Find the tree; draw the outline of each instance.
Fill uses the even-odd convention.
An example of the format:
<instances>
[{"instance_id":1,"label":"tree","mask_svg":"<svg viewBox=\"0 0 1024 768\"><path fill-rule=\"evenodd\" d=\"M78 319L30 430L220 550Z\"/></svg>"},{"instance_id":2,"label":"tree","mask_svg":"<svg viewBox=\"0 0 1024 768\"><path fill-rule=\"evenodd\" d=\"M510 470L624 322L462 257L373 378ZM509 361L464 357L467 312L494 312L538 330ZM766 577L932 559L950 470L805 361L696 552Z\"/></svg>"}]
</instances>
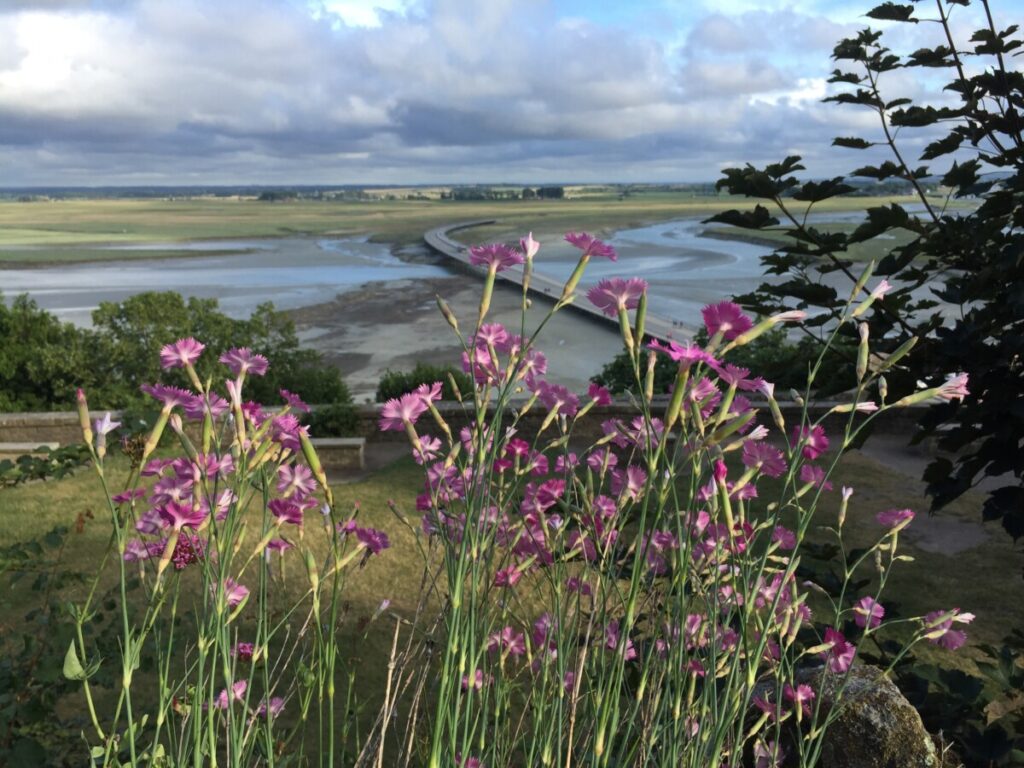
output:
<instances>
[{"instance_id":1,"label":"tree","mask_svg":"<svg viewBox=\"0 0 1024 768\"><path fill-rule=\"evenodd\" d=\"M839 291L822 282L823 275L841 276L854 287L861 269L849 257L849 249L898 229L910 234L910 242L890 250L873 270L896 287L874 304L871 326L873 352L887 356L914 337L919 348L890 377L890 390L896 395L909 391L918 378L935 384L951 373L968 373L971 396L961 404L942 403L927 410L914 440L938 434L938 446L956 457L934 459L925 474L934 512L989 476L1003 479L984 504L984 520L998 520L1015 541L1024 535L1024 204L1024 75L1006 64L1023 46L1016 25L997 29L987 0L980 2L986 25L974 33L968 45L958 45L949 21L949 10L970 0L935 2L933 17L918 16L918 4L883 3L868 13L870 18L907 24L934 23L944 39L938 45L898 55L883 44L883 33L869 28L837 44L832 55L838 65L829 81L847 87L825 100L866 110L878 116L876 137L838 137L832 145L859 151L883 148L889 157L879 164L859 166L850 176L878 181L897 180L910 185L919 201L920 214L895 203L868 209L865 221L852 233L823 231L807 223L804 213L823 200L853 191L842 176L824 181L798 181L794 174L803 169L798 156L764 167L727 168L718 188L774 203L778 215L760 203L751 211L732 210L708 219L750 229L782 229L793 240L762 260L767 272L788 278L780 283L764 285L737 300L751 310L765 315L786 308L817 309L810 326L821 328L834 322L849 291ZM933 103L916 103L904 98L888 100L882 94L886 75L901 69L916 72L925 83L932 73L945 72L950 81ZM916 167L907 151L908 136L926 142ZM949 210L946 205L952 200L978 201L974 210ZM930 196L936 178L946 196ZM939 172L926 164L942 161Z\"/></svg>"}]
</instances>

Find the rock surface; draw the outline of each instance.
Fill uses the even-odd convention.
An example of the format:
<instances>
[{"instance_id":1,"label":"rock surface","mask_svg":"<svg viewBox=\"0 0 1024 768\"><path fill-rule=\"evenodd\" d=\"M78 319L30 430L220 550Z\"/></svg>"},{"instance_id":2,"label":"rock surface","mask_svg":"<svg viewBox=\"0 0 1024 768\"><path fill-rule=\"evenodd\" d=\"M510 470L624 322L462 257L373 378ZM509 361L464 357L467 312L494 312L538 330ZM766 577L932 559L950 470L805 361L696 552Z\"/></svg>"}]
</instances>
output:
<instances>
[{"instance_id":1,"label":"rock surface","mask_svg":"<svg viewBox=\"0 0 1024 768\"><path fill-rule=\"evenodd\" d=\"M918 713L894 684L876 667L860 664L852 668L842 693L840 711L825 733L820 768L940 768L941 759L931 737L925 729ZM806 675L822 696L823 713L832 706L841 677L831 674L825 675L824 690L820 689L821 671L815 670Z\"/></svg>"}]
</instances>

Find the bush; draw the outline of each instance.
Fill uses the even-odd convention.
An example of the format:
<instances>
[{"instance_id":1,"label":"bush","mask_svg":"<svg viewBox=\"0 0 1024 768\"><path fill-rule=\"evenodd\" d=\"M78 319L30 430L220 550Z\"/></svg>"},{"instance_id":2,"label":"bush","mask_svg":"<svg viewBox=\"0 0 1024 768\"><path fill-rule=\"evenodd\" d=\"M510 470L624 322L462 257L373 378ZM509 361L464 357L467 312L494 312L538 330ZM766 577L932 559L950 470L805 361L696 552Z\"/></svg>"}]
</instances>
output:
<instances>
[{"instance_id":1,"label":"bush","mask_svg":"<svg viewBox=\"0 0 1024 768\"><path fill-rule=\"evenodd\" d=\"M83 387L108 408L149 408L139 387L163 377L168 383L187 388L191 384L181 371L161 372L159 349L169 341L190 336L204 338L215 348L248 347L275 360L266 377L251 381L250 397L268 403L279 401L279 389L292 391L311 403L344 403L352 400L338 369L326 364L318 352L301 348L292 320L269 303L260 304L248 320L236 320L220 312L216 299L185 299L175 292L145 292L119 303L103 302L93 314L93 328L81 329L59 320L26 296L17 296L9 308L0 300L0 337L5 340L0 349L0 410L13 411L65 410L73 405L77 386ZM221 376L215 360L201 360L196 371L200 377Z\"/></svg>"},{"instance_id":2,"label":"bush","mask_svg":"<svg viewBox=\"0 0 1024 768\"><path fill-rule=\"evenodd\" d=\"M822 352L821 344L817 339L804 336L794 343L790 341L788 332L782 328L773 328L749 344L735 349L730 356L730 363L755 372L775 385L782 393L791 389L803 391L809 371ZM843 339L838 339L825 353L822 369L815 380L815 395L824 397L846 390L853 379L856 349ZM615 395L629 391L637 394L629 352L624 349L591 380L607 388ZM665 394L675 379L676 367L666 356L658 356L655 366L654 393ZM697 344L706 345L709 339L703 327L694 337Z\"/></svg>"},{"instance_id":3,"label":"bush","mask_svg":"<svg viewBox=\"0 0 1024 768\"><path fill-rule=\"evenodd\" d=\"M375 401L380 403L397 398L423 384L430 384L434 382L442 382L442 399L449 401L459 400L450 380L454 379L461 397L468 397L473 391L472 381L468 374L451 366L439 366L418 362L411 372L386 370L379 381Z\"/></svg>"},{"instance_id":4,"label":"bush","mask_svg":"<svg viewBox=\"0 0 1024 768\"><path fill-rule=\"evenodd\" d=\"M304 425L309 426L311 434L321 437L339 437L356 436L360 435L358 410L353 403L335 403L330 405L314 406L309 414L305 415L302 421Z\"/></svg>"}]
</instances>

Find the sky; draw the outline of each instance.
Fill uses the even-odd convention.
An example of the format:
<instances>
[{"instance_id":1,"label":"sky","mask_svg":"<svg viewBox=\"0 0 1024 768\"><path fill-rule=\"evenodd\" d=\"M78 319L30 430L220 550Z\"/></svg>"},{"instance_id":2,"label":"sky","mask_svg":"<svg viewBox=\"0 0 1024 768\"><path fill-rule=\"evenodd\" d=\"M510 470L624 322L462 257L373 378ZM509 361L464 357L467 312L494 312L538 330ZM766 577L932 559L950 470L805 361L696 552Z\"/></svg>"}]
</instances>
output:
<instances>
[{"instance_id":1,"label":"sky","mask_svg":"<svg viewBox=\"0 0 1024 768\"><path fill-rule=\"evenodd\" d=\"M873 22L863 15L874 3L851 0L0 0L0 187L101 185L545 183L713 181L724 167L776 161L789 154L802 154L812 176L838 175L865 161L856 151L829 147L833 136L879 137L878 118L855 108L820 103L836 86L827 83L834 43ZM889 25L892 48L907 51L937 43L938 25ZM940 83L895 71L881 84L892 97L936 95ZM956 7L953 23L964 40L978 24L977 9ZM995 0L993 10L1007 19L1024 15L1024 0ZM920 148L923 137L905 136L909 149Z\"/></svg>"}]
</instances>

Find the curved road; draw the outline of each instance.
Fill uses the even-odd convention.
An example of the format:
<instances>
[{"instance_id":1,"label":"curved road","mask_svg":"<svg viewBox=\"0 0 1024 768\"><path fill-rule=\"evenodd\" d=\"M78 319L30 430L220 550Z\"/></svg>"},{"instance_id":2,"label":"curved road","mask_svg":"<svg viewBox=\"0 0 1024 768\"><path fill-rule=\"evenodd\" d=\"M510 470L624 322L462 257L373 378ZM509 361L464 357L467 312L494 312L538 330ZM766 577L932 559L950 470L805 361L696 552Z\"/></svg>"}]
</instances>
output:
<instances>
[{"instance_id":1,"label":"curved road","mask_svg":"<svg viewBox=\"0 0 1024 768\"><path fill-rule=\"evenodd\" d=\"M454 231L495 223L495 219L484 219L444 225L430 230L424 234L424 240L429 247L456 261L469 271L480 274L479 268L470 264L468 248L452 239L449 234ZM663 342L670 340L690 340L693 336L692 332L678 323L648 311L645 324L645 336L657 339ZM552 303L556 302L561 295L564 284L540 273L532 272L530 281L529 292ZM574 302L567 307L593 319L619 327L618 317L608 317L583 298L583 302ZM521 269L510 269L497 274L498 279L522 287L523 274Z\"/></svg>"}]
</instances>

